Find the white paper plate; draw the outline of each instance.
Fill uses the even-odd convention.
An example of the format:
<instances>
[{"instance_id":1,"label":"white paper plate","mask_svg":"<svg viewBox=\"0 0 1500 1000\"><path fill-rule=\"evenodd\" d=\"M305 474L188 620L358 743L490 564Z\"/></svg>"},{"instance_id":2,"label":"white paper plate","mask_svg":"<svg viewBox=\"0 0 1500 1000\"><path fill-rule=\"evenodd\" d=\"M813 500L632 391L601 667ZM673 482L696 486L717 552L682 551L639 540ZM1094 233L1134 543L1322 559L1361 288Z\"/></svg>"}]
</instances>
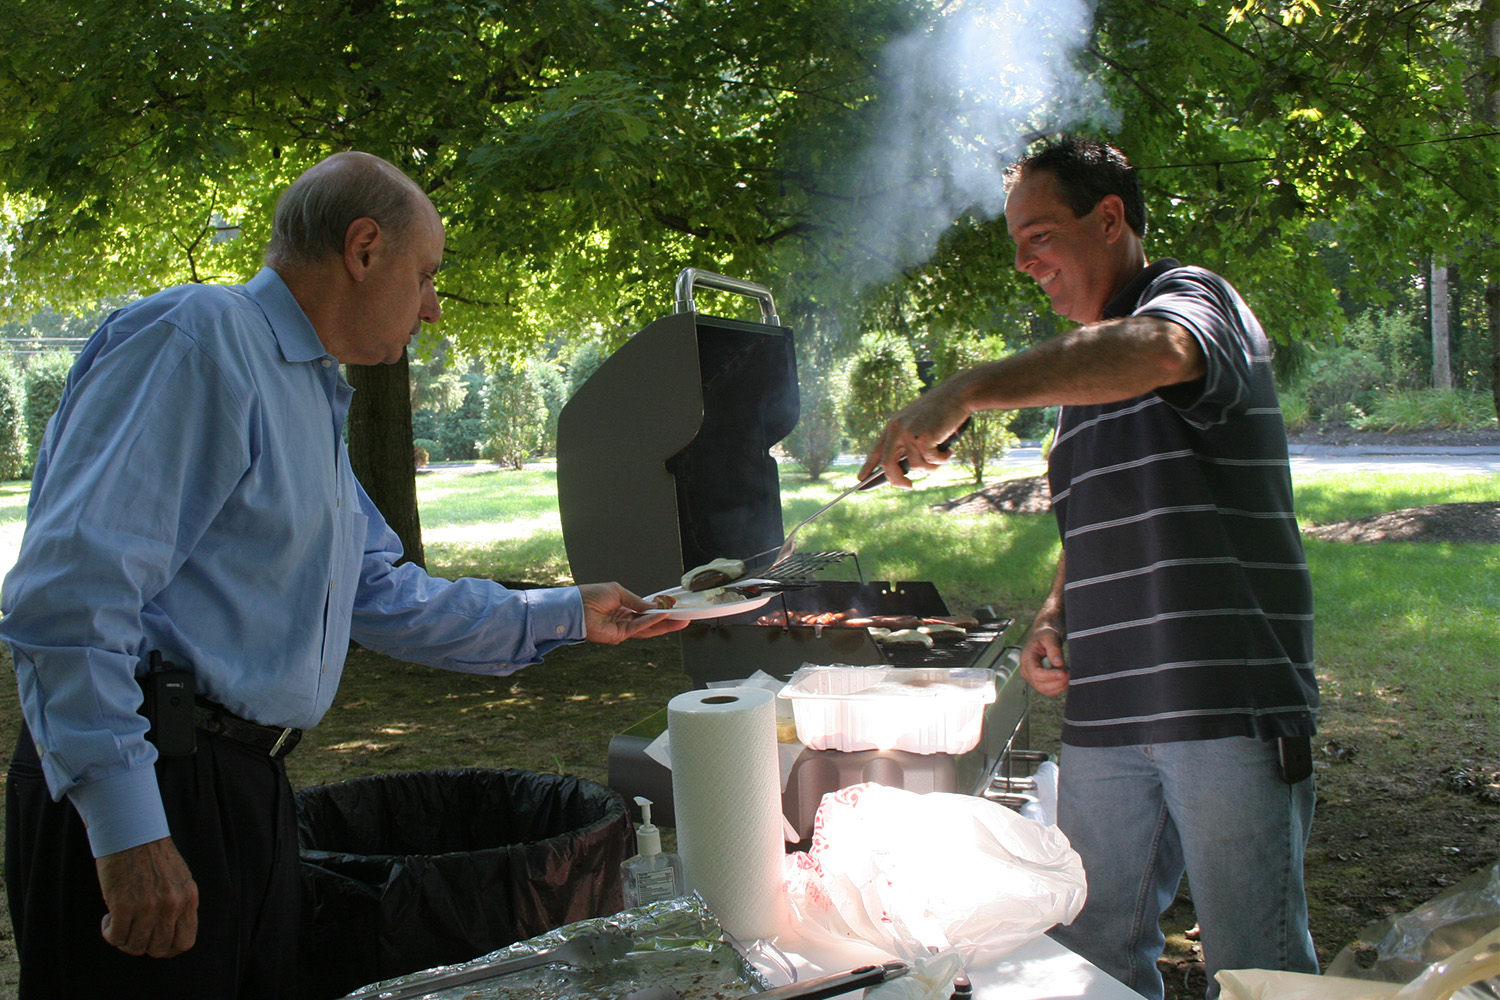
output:
<instances>
[{"instance_id":1,"label":"white paper plate","mask_svg":"<svg viewBox=\"0 0 1500 1000\"><path fill-rule=\"evenodd\" d=\"M775 593L765 593L759 596L731 602L709 604L693 602L702 600L702 592L691 592L679 586L646 595L645 600L649 601L663 594L673 596L679 602L670 609L649 609L642 614L659 615L681 620L709 619L734 615L761 607L773 597ZM733 581L735 586L746 586L775 583L774 581L763 579L745 579Z\"/></svg>"}]
</instances>

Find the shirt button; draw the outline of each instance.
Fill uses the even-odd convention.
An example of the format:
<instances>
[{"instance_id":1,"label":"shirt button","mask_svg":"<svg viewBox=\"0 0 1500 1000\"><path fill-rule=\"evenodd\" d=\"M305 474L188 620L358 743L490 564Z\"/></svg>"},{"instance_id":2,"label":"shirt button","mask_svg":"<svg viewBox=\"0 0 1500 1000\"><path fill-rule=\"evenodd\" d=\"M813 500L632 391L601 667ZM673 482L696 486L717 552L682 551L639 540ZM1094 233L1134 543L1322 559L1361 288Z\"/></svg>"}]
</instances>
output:
<instances>
[{"instance_id":1,"label":"shirt button","mask_svg":"<svg viewBox=\"0 0 1500 1000\"><path fill-rule=\"evenodd\" d=\"M555 634L561 635L565 634L567 628L563 625L557 625L555 628Z\"/></svg>"},{"instance_id":2,"label":"shirt button","mask_svg":"<svg viewBox=\"0 0 1500 1000\"><path fill-rule=\"evenodd\" d=\"M325 358L321 361L322 367L327 368L331 367L333 363L331 359Z\"/></svg>"}]
</instances>

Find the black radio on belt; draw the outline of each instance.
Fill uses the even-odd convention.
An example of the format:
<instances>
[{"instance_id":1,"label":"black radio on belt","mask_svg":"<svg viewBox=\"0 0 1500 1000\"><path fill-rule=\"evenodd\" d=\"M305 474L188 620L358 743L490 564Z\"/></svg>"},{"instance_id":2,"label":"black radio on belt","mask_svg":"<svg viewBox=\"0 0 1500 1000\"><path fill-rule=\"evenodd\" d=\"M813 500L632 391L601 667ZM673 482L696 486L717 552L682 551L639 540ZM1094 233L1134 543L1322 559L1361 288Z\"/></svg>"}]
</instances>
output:
<instances>
[{"instance_id":1,"label":"black radio on belt","mask_svg":"<svg viewBox=\"0 0 1500 1000\"><path fill-rule=\"evenodd\" d=\"M151 725L145 737L154 744L161 756L191 756L196 750L195 719L195 687L192 673L165 661L159 651L151 651L148 672L142 682L145 695L144 714Z\"/></svg>"}]
</instances>

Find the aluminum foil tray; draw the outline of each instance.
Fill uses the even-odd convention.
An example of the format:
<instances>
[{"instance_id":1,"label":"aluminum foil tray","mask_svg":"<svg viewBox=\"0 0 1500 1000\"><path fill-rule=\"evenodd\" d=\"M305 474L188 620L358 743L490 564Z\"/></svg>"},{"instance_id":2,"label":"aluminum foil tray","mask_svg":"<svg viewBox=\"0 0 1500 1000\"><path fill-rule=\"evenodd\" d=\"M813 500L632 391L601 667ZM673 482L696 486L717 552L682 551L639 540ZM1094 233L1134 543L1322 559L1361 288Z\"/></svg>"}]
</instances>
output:
<instances>
[{"instance_id":1,"label":"aluminum foil tray","mask_svg":"<svg viewBox=\"0 0 1500 1000\"><path fill-rule=\"evenodd\" d=\"M612 916L576 922L458 965L443 966L388 980L352 992L350 996L411 995L412 988L429 979L432 989L415 994L426 1000L622 1000L633 993L655 987L668 986L685 1000L734 1000L771 987L767 979L726 937L720 924L697 894L622 911ZM519 958L558 948L578 936L617 928L632 936L630 951L622 958L591 968L552 964L526 969L475 982L443 986L444 977L503 959Z\"/></svg>"}]
</instances>

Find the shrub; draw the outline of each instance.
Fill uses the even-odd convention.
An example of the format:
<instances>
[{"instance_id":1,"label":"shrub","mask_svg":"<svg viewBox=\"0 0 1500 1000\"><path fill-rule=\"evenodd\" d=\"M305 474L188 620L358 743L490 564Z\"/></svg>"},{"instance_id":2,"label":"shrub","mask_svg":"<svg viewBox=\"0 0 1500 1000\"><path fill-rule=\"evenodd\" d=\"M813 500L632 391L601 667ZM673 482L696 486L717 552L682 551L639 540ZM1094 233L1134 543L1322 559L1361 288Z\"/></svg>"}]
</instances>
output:
<instances>
[{"instance_id":1,"label":"shrub","mask_svg":"<svg viewBox=\"0 0 1500 1000\"><path fill-rule=\"evenodd\" d=\"M1017 444L1017 437L1011 428L1017 412L991 410L972 414L969 424L953 446L955 459L972 469L975 485L983 486L985 468L990 461L1002 458L1007 450ZM1004 343L997 338L987 338L983 340L956 339L949 341L936 359L936 375L943 380L992 358L1003 356L1006 352Z\"/></svg>"},{"instance_id":2,"label":"shrub","mask_svg":"<svg viewBox=\"0 0 1500 1000\"><path fill-rule=\"evenodd\" d=\"M1299 391L1290 389L1280 394L1279 400L1285 427L1288 431L1301 429L1311 422L1311 410L1305 395Z\"/></svg>"},{"instance_id":3,"label":"shrub","mask_svg":"<svg viewBox=\"0 0 1500 1000\"><path fill-rule=\"evenodd\" d=\"M799 420L793 431L781 442L785 453L802 465L811 479L818 480L837 458L843 443L842 424L844 387L836 377L814 376L801 388Z\"/></svg>"},{"instance_id":4,"label":"shrub","mask_svg":"<svg viewBox=\"0 0 1500 1000\"><path fill-rule=\"evenodd\" d=\"M1428 384L1431 361L1431 345L1423 324L1416 315L1408 311L1381 312L1371 309L1350 321L1344 335L1344 343L1350 348L1373 358L1386 384L1414 386Z\"/></svg>"},{"instance_id":5,"label":"shrub","mask_svg":"<svg viewBox=\"0 0 1500 1000\"><path fill-rule=\"evenodd\" d=\"M24 406L27 442L26 467L28 471L33 468L48 422L59 406L69 370L73 363L73 355L64 351L49 351L33 357L24 370L25 401Z\"/></svg>"},{"instance_id":6,"label":"shrub","mask_svg":"<svg viewBox=\"0 0 1500 1000\"><path fill-rule=\"evenodd\" d=\"M903 343L883 342L868 348L856 357L850 369L849 392L845 410L845 425L855 450L869 451L892 416L920 391L911 352Z\"/></svg>"},{"instance_id":7,"label":"shrub","mask_svg":"<svg viewBox=\"0 0 1500 1000\"><path fill-rule=\"evenodd\" d=\"M1057 406L1035 407L1017 411L1009 427L1019 440L1039 441L1050 433L1054 432L1061 408Z\"/></svg>"},{"instance_id":8,"label":"shrub","mask_svg":"<svg viewBox=\"0 0 1500 1000\"><path fill-rule=\"evenodd\" d=\"M22 376L13 363L9 354L0 355L0 479L15 479L22 476L27 466L27 437L24 417L25 397Z\"/></svg>"},{"instance_id":9,"label":"shrub","mask_svg":"<svg viewBox=\"0 0 1500 1000\"><path fill-rule=\"evenodd\" d=\"M1405 431L1428 427L1460 429L1477 429L1495 426L1496 419L1491 399L1487 395L1464 390L1418 389L1382 394L1374 399L1364 424L1367 429L1390 431Z\"/></svg>"},{"instance_id":10,"label":"shrub","mask_svg":"<svg viewBox=\"0 0 1500 1000\"><path fill-rule=\"evenodd\" d=\"M526 461L537 454L545 439L547 415L543 389L531 365L508 366L490 374L484 395L484 433L481 457L516 470L523 468Z\"/></svg>"},{"instance_id":11,"label":"shrub","mask_svg":"<svg viewBox=\"0 0 1500 1000\"><path fill-rule=\"evenodd\" d=\"M553 454L556 450L556 436L558 419L562 408L571 394L566 376L554 365L544 361L535 360L526 365L542 397L545 415L542 441L538 448L538 454Z\"/></svg>"},{"instance_id":12,"label":"shrub","mask_svg":"<svg viewBox=\"0 0 1500 1000\"><path fill-rule=\"evenodd\" d=\"M444 461L441 445L435 440L427 438L414 438L414 447L422 453L422 459L419 463L419 467L425 465L430 461Z\"/></svg>"},{"instance_id":13,"label":"shrub","mask_svg":"<svg viewBox=\"0 0 1500 1000\"><path fill-rule=\"evenodd\" d=\"M427 467L429 463L429 456L427 450L418 446L414 446L414 465L415 469L419 470Z\"/></svg>"},{"instance_id":14,"label":"shrub","mask_svg":"<svg viewBox=\"0 0 1500 1000\"><path fill-rule=\"evenodd\" d=\"M1383 381L1384 373L1377 358L1367 352L1344 347L1336 347L1323 351L1308 367L1307 374L1298 387L1304 395L1313 418L1329 420L1346 419L1351 407L1361 409L1368 405Z\"/></svg>"}]
</instances>

